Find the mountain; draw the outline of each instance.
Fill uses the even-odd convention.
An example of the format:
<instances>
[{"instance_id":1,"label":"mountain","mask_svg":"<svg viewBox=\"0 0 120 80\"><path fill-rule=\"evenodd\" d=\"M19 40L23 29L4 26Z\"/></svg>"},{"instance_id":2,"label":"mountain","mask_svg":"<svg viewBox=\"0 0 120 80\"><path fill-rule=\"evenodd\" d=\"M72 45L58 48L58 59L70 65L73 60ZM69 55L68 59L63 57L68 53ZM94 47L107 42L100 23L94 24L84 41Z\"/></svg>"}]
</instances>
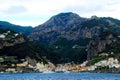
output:
<instances>
[{"instance_id":1,"label":"mountain","mask_svg":"<svg viewBox=\"0 0 120 80\"><path fill-rule=\"evenodd\" d=\"M78 31L77 32L77 27L81 26L80 24L86 20L86 19L81 17L78 15L74 13L70 13L72 12L68 13L61 13L50 18L50 20L49 20L43 24L38 26L39 27L37 27L32 31L31 36L32 38L33 36L35 37L30 39L33 40L31 39L39 40L48 41L54 39L56 39L58 37L67 38L69 40L76 39L78 37L79 33L77 33ZM76 31L73 33L72 33L73 31L72 30Z\"/></svg>"},{"instance_id":2,"label":"mountain","mask_svg":"<svg viewBox=\"0 0 120 80\"><path fill-rule=\"evenodd\" d=\"M15 25L5 21L0 21L0 28L3 29L8 29L12 30L16 32L20 32L26 35L27 35L34 29L30 26L23 26Z\"/></svg>"},{"instance_id":3,"label":"mountain","mask_svg":"<svg viewBox=\"0 0 120 80\"><path fill-rule=\"evenodd\" d=\"M60 37L61 38L66 38L68 40L75 40L79 38L91 38L95 35L97 35L101 34L104 30L108 29L118 35L120 35L119 29L120 31L120 27L119 24L120 26L119 20L108 17L107 18L103 17L100 18L93 16L92 17L88 19L89 18L83 18L78 15L74 13L68 12L70 13L61 13L52 17L47 21L43 24L38 26L34 29L30 35L31 39L32 40L36 40L49 41Z\"/></svg>"},{"instance_id":4,"label":"mountain","mask_svg":"<svg viewBox=\"0 0 120 80\"><path fill-rule=\"evenodd\" d=\"M89 55L89 51L86 50L89 49L89 45L94 37L96 37L102 35L102 33L112 32L113 35L114 33L117 37L118 36L120 35L120 22L119 20L108 17L101 17L93 16L90 18L84 18L74 13L70 12L68 13L61 13L52 17L47 21L45 23L38 26L33 30L29 36L30 41L35 41L45 46L47 50L48 49L52 49L53 52L57 52L58 54L62 56L63 57L59 60L63 60L63 62L72 62L72 61L80 63L81 62L82 62L88 58L87 55ZM98 53L93 53L93 55L91 56L89 56L89 58L93 57L93 56ZM95 46L94 48L98 51L95 52L100 52L98 48L97 50ZM107 42L104 43L107 44ZM106 47L105 48L106 50Z\"/></svg>"},{"instance_id":5,"label":"mountain","mask_svg":"<svg viewBox=\"0 0 120 80\"><path fill-rule=\"evenodd\" d=\"M86 41L83 39L79 39L80 32L79 34L77 27L81 26L80 24L88 19L84 18L83 18L78 15L74 13L70 13L72 12L68 13L61 13L52 17L52 18L45 23L41 25L40 25L33 30L29 37L29 38L31 41L36 40L40 40L40 44L46 45L47 49L53 49L53 52L55 52L61 55L63 57L60 60L64 62L68 62L73 60L77 62L78 62L82 59L85 60L86 58L87 57L83 58L84 57L79 57L77 56L81 55L81 53L85 51L86 46L87 42L90 39L86 39ZM75 54L75 55L73 54L74 52ZM77 57L78 57L79 58L74 58ZM42 43L44 42L45 44ZM78 43L81 42L83 43ZM73 31L74 29L74 33ZM49 42L50 40L50 44Z\"/></svg>"}]
</instances>

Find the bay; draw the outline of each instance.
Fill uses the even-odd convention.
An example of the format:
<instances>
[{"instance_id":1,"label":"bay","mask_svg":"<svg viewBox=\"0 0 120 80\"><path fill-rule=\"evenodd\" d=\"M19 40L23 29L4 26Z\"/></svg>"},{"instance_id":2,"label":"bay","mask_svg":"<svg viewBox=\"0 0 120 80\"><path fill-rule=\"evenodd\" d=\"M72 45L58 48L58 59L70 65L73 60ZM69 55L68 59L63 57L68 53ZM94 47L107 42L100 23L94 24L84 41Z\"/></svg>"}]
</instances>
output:
<instances>
[{"instance_id":1,"label":"bay","mask_svg":"<svg viewBox=\"0 0 120 80\"><path fill-rule=\"evenodd\" d=\"M0 80L120 80L120 74L115 74L107 73L109 74L101 73L14 73L16 74L12 73L11 74L9 73L4 73L0 74Z\"/></svg>"}]
</instances>

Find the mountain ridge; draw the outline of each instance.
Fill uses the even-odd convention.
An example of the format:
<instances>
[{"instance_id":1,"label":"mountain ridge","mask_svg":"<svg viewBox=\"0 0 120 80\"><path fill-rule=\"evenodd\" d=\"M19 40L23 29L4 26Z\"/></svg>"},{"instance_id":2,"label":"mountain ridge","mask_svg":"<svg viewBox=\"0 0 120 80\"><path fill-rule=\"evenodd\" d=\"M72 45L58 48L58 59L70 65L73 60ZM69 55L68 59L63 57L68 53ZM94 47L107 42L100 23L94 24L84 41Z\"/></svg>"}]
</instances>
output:
<instances>
[{"instance_id":1,"label":"mountain ridge","mask_svg":"<svg viewBox=\"0 0 120 80\"><path fill-rule=\"evenodd\" d=\"M27 35L33 30L32 26L22 26L13 24L6 21L0 21L0 28L5 29L9 29L14 31L24 33L22 34Z\"/></svg>"}]
</instances>

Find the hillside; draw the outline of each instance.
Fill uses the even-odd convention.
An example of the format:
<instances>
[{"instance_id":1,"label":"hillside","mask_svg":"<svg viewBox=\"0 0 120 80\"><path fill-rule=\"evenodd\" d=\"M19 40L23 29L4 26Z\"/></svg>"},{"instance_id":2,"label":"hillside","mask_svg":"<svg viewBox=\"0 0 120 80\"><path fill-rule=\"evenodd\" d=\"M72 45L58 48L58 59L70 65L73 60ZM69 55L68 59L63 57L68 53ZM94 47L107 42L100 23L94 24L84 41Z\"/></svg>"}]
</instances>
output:
<instances>
[{"instance_id":1,"label":"hillside","mask_svg":"<svg viewBox=\"0 0 120 80\"><path fill-rule=\"evenodd\" d=\"M24 36L23 35L23 34L12 31L8 29L0 29L0 55L3 56L3 55L8 56L16 56L21 59L24 58L24 60L27 56L35 59L43 59L41 58L46 56L46 59L49 59L53 61L53 62L55 61L54 58L57 58L57 54L56 54L49 52L42 47L38 44L27 41L29 40ZM52 57L54 56L56 55L56 57Z\"/></svg>"},{"instance_id":2,"label":"hillside","mask_svg":"<svg viewBox=\"0 0 120 80\"><path fill-rule=\"evenodd\" d=\"M34 29L30 26L25 26L15 25L5 21L0 21L0 28L3 29L9 29L13 31L17 32L21 33L20 32L26 35L27 35Z\"/></svg>"},{"instance_id":3,"label":"hillside","mask_svg":"<svg viewBox=\"0 0 120 80\"><path fill-rule=\"evenodd\" d=\"M13 46L17 44L19 44L25 42L25 39L22 34L15 32L10 30L0 29L0 49L4 48L5 47Z\"/></svg>"},{"instance_id":4,"label":"hillside","mask_svg":"<svg viewBox=\"0 0 120 80\"><path fill-rule=\"evenodd\" d=\"M29 65L34 66L36 66L37 63L42 62L45 64L47 64L51 62L52 63L57 64L55 63L59 62L59 60L60 56L56 53L50 52L52 51L47 51L45 48L40 45L35 43L29 42L27 38L20 33L17 33L17 32L6 29L0 29L0 71L3 71L8 72L4 70L6 70L10 68L12 68L16 69L16 71L20 72L20 70L27 72L28 70L28 72L32 70L33 71L35 71L32 67L32 69L29 67Z\"/></svg>"}]
</instances>

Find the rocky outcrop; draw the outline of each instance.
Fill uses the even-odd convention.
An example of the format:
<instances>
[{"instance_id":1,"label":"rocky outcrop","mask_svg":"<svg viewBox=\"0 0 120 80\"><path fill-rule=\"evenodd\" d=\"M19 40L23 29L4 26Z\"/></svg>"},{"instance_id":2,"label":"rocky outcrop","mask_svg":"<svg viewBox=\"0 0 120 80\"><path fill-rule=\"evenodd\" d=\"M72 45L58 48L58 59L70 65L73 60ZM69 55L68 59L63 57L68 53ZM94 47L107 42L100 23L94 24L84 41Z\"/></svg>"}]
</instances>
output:
<instances>
[{"instance_id":1,"label":"rocky outcrop","mask_svg":"<svg viewBox=\"0 0 120 80\"><path fill-rule=\"evenodd\" d=\"M5 40L0 40L0 49L2 49L4 47L15 46L13 45L19 44L25 42L25 38L22 36L20 36L13 39Z\"/></svg>"},{"instance_id":2,"label":"rocky outcrop","mask_svg":"<svg viewBox=\"0 0 120 80\"><path fill-rule=\"evenodd\" d=\"M116 41L117 41L117 37L116 39L115 37L112 33L106 32L105 32L99 36L94 37L90 42L88 47L87 54L87 59L89 60L93 58L94 56L98 55L99 52L101 52L106 49L106 47L110 45L112 43Z\"/></svg>"}]
</instances>

